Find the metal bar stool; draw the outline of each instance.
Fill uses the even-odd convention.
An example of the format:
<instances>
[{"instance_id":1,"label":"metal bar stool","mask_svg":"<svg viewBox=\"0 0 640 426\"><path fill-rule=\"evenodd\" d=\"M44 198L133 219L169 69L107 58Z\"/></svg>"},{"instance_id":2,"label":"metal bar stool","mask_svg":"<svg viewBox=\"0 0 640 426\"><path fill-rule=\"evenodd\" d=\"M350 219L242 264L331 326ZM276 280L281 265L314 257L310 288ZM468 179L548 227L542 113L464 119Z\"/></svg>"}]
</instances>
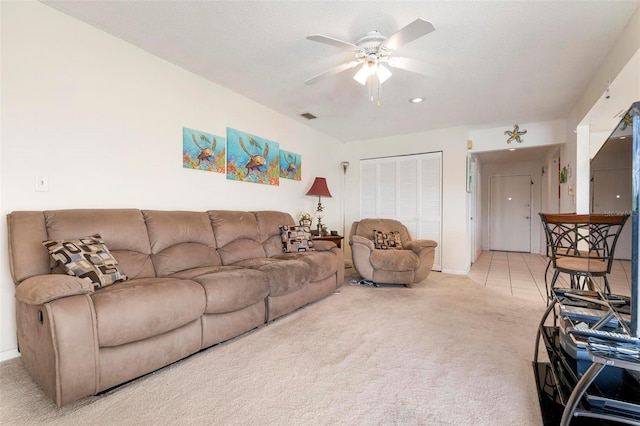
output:
<instances>
[{"instance_id":1,"label":"metal bar stool","mask_svg":"<svg viewBox=\"0 0 640 426\"><path fill-rule=\"evenodd\" d=\"M594 290L591 277L603 277L606 295L611 293L607 275L611 272L616 244L621 231L629 215L583 214L551 214L539 213L545 232L547 247L547 254L550 258L550 263L554 268L553 278L548 286L545 273L545 283L548 301L553 297L553 290L560 273L569 274L571 288Z\"/></svg>"}]
</instances>

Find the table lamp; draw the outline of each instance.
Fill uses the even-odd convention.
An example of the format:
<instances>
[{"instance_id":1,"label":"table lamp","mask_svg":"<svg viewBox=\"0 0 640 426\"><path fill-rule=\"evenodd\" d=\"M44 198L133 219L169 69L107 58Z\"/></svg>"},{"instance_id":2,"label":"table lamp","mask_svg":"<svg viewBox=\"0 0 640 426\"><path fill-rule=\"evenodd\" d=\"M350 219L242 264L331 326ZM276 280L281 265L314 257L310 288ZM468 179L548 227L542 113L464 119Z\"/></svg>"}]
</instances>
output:
<instances>
[{"instance_id":1,"label":"table lamp","mask_svg":"<svg viewBox=\"0 0 640 426\"><path fill-rule=\"evenodd\" d=\"M322 234L322 224L321 220L323 216L322 211L323 211L323 207L321 203L321 197L323 196L331 198L332 197L327 186L326 179L323 177L316 177L311 187L305 195L318 196L317 216L318 220L318 235L321 236Z\"/></svg>"}]
</instances>

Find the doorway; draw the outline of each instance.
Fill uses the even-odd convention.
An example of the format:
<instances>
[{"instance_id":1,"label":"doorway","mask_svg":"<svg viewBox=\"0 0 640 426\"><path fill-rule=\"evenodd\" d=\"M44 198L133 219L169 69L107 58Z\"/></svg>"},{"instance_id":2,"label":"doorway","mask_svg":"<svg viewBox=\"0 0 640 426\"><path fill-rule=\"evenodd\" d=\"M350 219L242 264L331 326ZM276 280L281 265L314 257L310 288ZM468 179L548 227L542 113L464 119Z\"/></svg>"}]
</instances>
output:
<instances>
[{"instance_id":1,"label":"doorway","mask_svg":"<svg viewBox=\"0 0 640 426\"><path fill-rule=\"evenodd\" d=\"M531 192L532 180L531 175L512 175L510 176L491 176L489 188L489 240L490 250L502 251L531 252Z\"/></svg>"}]
</instances>

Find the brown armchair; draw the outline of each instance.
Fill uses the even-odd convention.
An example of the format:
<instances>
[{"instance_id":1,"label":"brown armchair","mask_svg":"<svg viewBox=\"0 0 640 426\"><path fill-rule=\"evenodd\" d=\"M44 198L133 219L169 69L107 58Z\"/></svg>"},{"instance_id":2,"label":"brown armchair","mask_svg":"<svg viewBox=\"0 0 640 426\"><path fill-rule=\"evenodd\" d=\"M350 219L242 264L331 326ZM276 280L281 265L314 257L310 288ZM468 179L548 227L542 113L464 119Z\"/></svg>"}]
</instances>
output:
<instances>
[{"instance_id":1,"label":"brown armchair","mask_svg":"<svg viewBox=\"0 0 640 426\"><path fill-rule=\"evenodd\" d=\"M353 265L357 272L364 280L377 285L381 283L390 284L402 284L406 286L423 281L430 273L434 262L435 250L437 243L432 240L412 240L407 228L400 222L392 219L363 219L352 224L349 241L351 246Z\"/></svg>"}]
</instances>

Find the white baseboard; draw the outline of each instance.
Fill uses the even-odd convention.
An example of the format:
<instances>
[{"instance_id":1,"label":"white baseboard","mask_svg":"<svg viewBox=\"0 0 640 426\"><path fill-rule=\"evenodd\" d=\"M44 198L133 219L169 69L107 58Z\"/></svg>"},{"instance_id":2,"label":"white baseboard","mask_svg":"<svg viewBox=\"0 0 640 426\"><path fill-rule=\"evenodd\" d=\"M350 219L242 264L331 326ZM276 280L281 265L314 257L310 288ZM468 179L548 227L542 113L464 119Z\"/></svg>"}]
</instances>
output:
<instances>
[{"instance_id":1,"label":"white baseboard","mask_svg":"<svg viewBox=\"0 0 640 426\"><path fill-rule=\"evenodd\" d=\"M467 275L470 269L469 267L467 270L452 270L444 269L440 272L444 273L458 275Z\"/></svg>"},{"instance_id":2,"label":"white baseboard","mask_svg":"<svg viewBox=\"0 0 640 426\"><path fill-rule=\"evenodd\" d=\"M13 349L9 350L0 352L0 362L19 357L20 355L19 351L16 349Z\"/></svg>"}]
</instances>

